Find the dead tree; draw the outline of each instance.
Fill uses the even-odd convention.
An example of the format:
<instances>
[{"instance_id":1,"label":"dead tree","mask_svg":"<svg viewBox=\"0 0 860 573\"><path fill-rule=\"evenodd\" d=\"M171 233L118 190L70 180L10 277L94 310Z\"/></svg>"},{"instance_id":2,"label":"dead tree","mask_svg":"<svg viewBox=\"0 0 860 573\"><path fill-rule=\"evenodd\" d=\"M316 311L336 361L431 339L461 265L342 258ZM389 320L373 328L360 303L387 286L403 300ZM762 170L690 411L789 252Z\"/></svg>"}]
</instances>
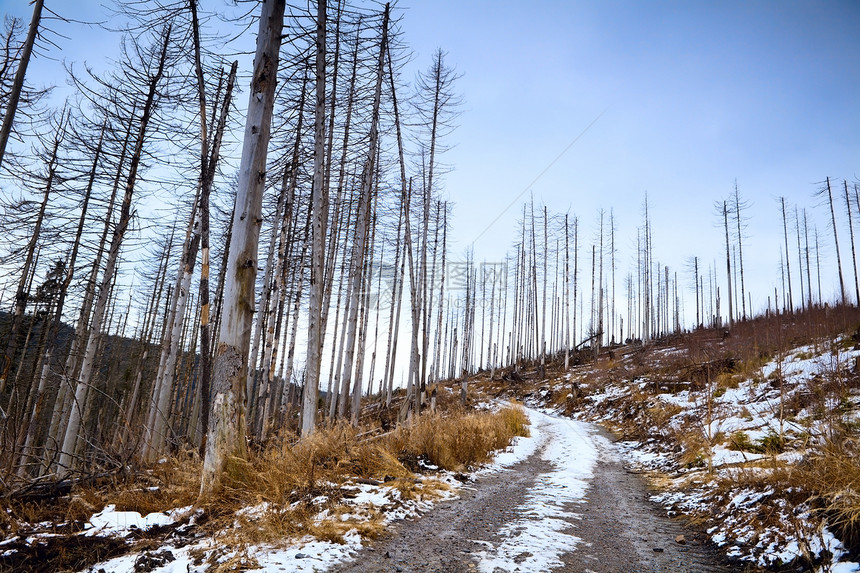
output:
<instances>
[{"instance_id":1,"label":"dead tree","mask_svg":"<svg viewBox=\"0 0 860 573\"><path fill-rule=\"evenodd\" d=\"M856 252L854 236L853 221L851 213L852 211L848 187L847 180L843 180L844 186L844 193L846 204L846 210L848 221L850 236L851 249L856 295L856 303L860 306L860 278L858 278L858 272Z\"/></svg>"},{"instance_id":2,"label":"dead tree","mask_svg":"<svg viewBox=\"0 0 860 573\"><path fill-rule=\"evenodd\" d=\"M41 367L35 370L38 380L34 383L37 387L37 394L29 424L24 450L25 455L30 455L33 459L37 459L37 448L41 446L37 434L42 434L42 413L46 405L49 375L55 350L58 344L58 337L62 322L62 316L70 286L73 279L82 237L89 210L89 205L98 168L101 157L107 120L105 120L101 128L98 142L96 146L82 202L80 206L80 213L74 241L66 265L64 278L61 285L53 319L51 324L44 355L41 359Z\"/></svg>"},{"instance_id":3,"label":"dead tree","mask_svg":"<svg viewBox=\"0 0 860 573\"><path fill-rule=\"evenodd\" d=\"M837 259L837 266L840 286L841 300L842 305L847 305L847 298L842 268L840 251L839 247L837 227L832 190L829 178L827 176L825 187L818 193L822 195L826 192L831 215L831 223L833 231L835 248Z\"/></svg>"},{"instance_id":4,"label":"dead tree","mask_svg":"<svg viewBox=\"0 0 860 573\"><path fill-rule=\"evenodd\" d=\"M15 77L9 97L7 102L2 124L0 128L0 165L2 165L8 141L10 136L21 95L29 62L39 29L44 0L35 0L33 14L26 39L21 52Z\"/></svg>"},{"instance_id":5,"label":"dead tree","mask_svg":"<svg viewBox=\"0 0 860 573\"><path fill-rule=\"evenodd\" d=\"M313 432L316 426L321 363L325 329L322 323L324 295L325 242L328 213L328 194L325 182L324 162L325 156L326 40L327 0L318 0L316 20L315 96L314 119L314 150L312 191L311 264L309 290L308 339L304 390L302 402L302 413L301 432L304 437Z\"/></svg>"},{"instance_id":6,"label":"dead tree","mask_svg":"<svg viewBox=\"0 0 860 573\"><path fill-rule=\"evenodd\" d=\"M54 189L55 181L58 165L58 151L64 137L67 123L67 111L63 115L56 127L56 131L53 139L50 144L51 150L46 162L47 175L42 192L42 198L25 254L24 262L16 293L11 327L3 357L2 371L0 371L0 395L5 394L8 377L17 348L18 334L28 299L27 282L32 270L35 269L34 258L37 246L39 242L48 202Z\"/></svg>"},{"instance_id":7,"label":"dead tree","mask_svg":"<svg viewBox=\"0 0 860 573\"><path fill-rule=\"evenodd\" d=\"M201 183L200 205L201 221L201 271L199 292L201 309L200 316L200 414L200 428L203 438L200 445L201 454L205 452L205 438L207 434L210 408L209 398L210 390L210 352L211 338L209 286L210 260L210 195L218 162L220 145L232 99L232 91L235 81L238 62L234 61L229 74L221 111L216 130L216 135L209 157L205 158L205 147L201 152L201 158L205 165L200 165L203 175ZM201 131L206 132L204 127Z\"/></svg>"},{"instance_id":8,"label":"dead tree","mask_svg":"<svg viewBox=\"0 0 860 573\"><path fill-rule=\"evenodd\" d=\"M746 292L744 278L743 245L743 230L744 226L742 212L749 206L747 202L740 199L738 186L736 180L734 185L733 202L734 203L732 211L735 218L738 248L738 268L740 275L740 295L742 310L742 319L746 320L747 316L746 301Z\"/></svg>"},{"instance_id":9,"label":"dead tree","mask_svg":"<svg viewBox=\"0 0 860 573\"><path fill-rule=\"evenodd\" d=\"M246 441L245 394L253 313L259 237L262 220L262 202L266 171L267 148L269 143L285 6L284 0L265 0L262 4L240 166L235 207L236 216L233 222L224 291L224 310L215 357L212 382L214 393L206 442L200 494L203 499L211 495L220 487L222 476L231 458L244 459L247 455Z\"/></svg>"},{"instance_id":10,"label":"dead tree","mask_svg":"<svg viewBox=\"0 0 860 573\"><path fill-rule=\"evenodd\" d=\"M105 270L99 285L98 296L93 311L89 336L75 390L74 403L71 409L58 463L60 473L67 474L74 469L81 422L82 410L89 389L91 378L97 359L97 351L101 341L101 334L111 287L119 260L120 250L132 216L132 200L149 125L157 102L158 88L164 74L169 55L169 46L171 30L169 24L156 39L160 45L154 54L154 68L144 72L148 79L147 91L138 128L135 144L125 185L125 190L119 216L107 254Z\"/></svg>"},{"instance_id":11,"label":"dead tree","mask_svg":"<svg viewBox=\"0 0 860 573\"><path fill-rule=\"evenodd\" d=\"M782 213L784 230L785 254L784 262L788 288L787 307L791 313L794 310L793 302L790 267L788 242L787 219L785 205L785 197L780 197Z\"/></svg>"},{"instance_id":12,"label":"dead tree","mask_svg":"<svg viewBox=\"0 0 860 573\"><path fill-rule=\"evenodd\" d=\"M729 238L727 206L727 202L723 200L722 209L722 213L724 221L726 248L726 261L728 306L729 324L730 329L733 327L734 323L733 298L732 293L731 257L730 256L731 252Z\"/></svg>"}]
</instances>

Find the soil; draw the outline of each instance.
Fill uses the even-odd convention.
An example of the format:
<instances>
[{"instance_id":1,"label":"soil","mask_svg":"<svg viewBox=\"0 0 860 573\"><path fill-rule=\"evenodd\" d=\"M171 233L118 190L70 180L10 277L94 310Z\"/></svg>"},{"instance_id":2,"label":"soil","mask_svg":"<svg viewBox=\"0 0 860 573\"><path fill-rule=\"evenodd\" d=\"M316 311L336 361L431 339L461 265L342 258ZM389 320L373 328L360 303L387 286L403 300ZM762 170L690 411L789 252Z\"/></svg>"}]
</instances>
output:
<instances>
[{"instance_id":1,"label":"soil","mask_svg":"<svg viewBox=\"0 0 860 573\"><path fill-rule=\"evenodd\" d=\"M706 536L666 517L659 507L649 501L649 490L641 476L626 469L618 456L602 454L582 503L571 504L566 521L571 525L567 532L583 540L561 557L563 565L551 571L585 573L617 573L634 571L638 573L711 573L740 571L725 562L716 549L706 543ZM335 567L332 571L343 573L399 572L470 573L478 570L478 554L503 540L500 529L518 517L518 509L538 477L552 466L542 458L542 447L529 457L504 471L484 476L464 487L459 498L438 504L428 513L418 518L393 524L386 534L358 553L354 561Z\"/></svg>"}]
</instances>

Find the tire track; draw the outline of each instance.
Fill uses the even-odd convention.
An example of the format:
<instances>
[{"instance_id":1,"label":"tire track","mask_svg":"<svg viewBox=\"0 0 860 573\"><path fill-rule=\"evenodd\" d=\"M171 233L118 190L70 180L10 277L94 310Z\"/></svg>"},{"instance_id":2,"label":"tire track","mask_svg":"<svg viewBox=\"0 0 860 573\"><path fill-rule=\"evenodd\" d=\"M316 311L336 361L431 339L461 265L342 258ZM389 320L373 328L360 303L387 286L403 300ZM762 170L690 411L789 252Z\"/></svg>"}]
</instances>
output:
<instances>
[{"instance_id":1,"label":"tire track","mask_svg":"<svg viewBox=\"0 0 860 573\"><path fill-rule=\"evenodd\" d=\"M417 572L462 573L481 571L494 573L550 571L568 573L613 573L635 571L639 573L718 573L738 570L722 564L719 554L704 542L704 537L665 517L648 499L648 490L641 477L627 471L608 435L594 425L550 416L529 410L537 446L528 458L498 472L480 475L475 482L464 486L459 499L442 502L422 517L393 524L387 533L356 554L354 561L330 569L339 573L394 573Z\"/></svg>"}]
</instances>

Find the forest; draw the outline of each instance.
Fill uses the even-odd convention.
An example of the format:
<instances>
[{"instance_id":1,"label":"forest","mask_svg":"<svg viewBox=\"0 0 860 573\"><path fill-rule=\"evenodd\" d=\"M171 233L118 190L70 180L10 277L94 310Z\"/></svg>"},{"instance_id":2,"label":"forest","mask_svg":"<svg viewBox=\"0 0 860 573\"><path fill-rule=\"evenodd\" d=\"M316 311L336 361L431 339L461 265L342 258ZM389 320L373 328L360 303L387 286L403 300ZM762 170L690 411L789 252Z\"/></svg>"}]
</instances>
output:
<instances>
[{"instance_id":1,"label":"forest","mask_svg":"<svg viewBox=\"0 0 860 573\"><path fill-rule=\"evenodd\" d=\"M58 53L69 39L51 30L70 17L64 5L35 0L30 23L6 17L0 59L0 159L3 238L0 242L0 496L60 496L74 487L154 467L168 457L196 459L201 500L218 495L250 456L285 443L298 448L317 433L347 426L382 434L434 414L443 399L467 405L475 374L516 385L528 369L541 381L551 364L568 369L618 349L708 330L728 338L755 320L858 306L860 295L854 228L860 213L860 183L822 174L804 206L779 199L779 274L772 292L755 292L744 283L750 205L736 182L702 219L721 230L720 260L691 255L682 269L663 264L650 215L654 202L643 192L636 229L618 229L615 207L593 213L554 212L534 198L522 203L505 261L484 262L474 250L455 251L449 241L449 220L457 200L445 191L446 157L467 95L460 92L457 66L440 47L410 79L404 71L413 59L398 6L330 0L294 5L281 0L242 3L236 24L257 42L252 69L244 70L219 35L220 8L196 0L114 1L104 27L116 39L116 52L107 70L66 62L66 99L59 101L52 87L36 87L26 75L30 58ZM836 265L822 262L822 251L835 253ZM834 299L826 287L836 279L840 290Z\"/></svg>"},{"instance_id":2,"label":"forest","mask_svg":"<svg viewBox=\"0 0 860 573\"><path fill-rule=\"evenodd\" d=\"M3 369L0 378L4 481L11 490L37 480L96 474L135 460L147 464L180 447L204 449L207 431L231 445L210 443L213 452L263 442L287 428L309 435L317 425L343 419L358 424L365 395L390 407L396 389L408 396L393 416L398 422L420 413L437 381L454 380L477 371L511 367L577 351L663 336L696 327L729 328L755 314L860 301L853 220L860 214L858 183L825 179L815 193L831 217L810 222L807 208L781 201L780 289L756 295L768 308L754 308L744 278L745 201L736 184L711 213L725 233L725 264L692 256L684 269L669 269L655 252L647 194L643 199L631 270L623 272L614 209L596 214L594 230L581 231L582 218L572 213L552 213L533 199L524 204L506 261L489 263L448 251L449 200L444 199L444 155L462 103L456 69L440 48L410 84L399 71L409 57L408 38L401 37L396 9L321 3L314 9L268 2L244 16L260 23L246 118L237 113L237 63L217 53L218 40L200 32L215 14L199 14L196 1L166 3L118 2L113 8L121 52L113 68L103 74L67 65L74 96L57 106L48 89L34 89L26 80L27 63L33 50L57 50L49 27L64 17L36 1L31 24L7 18L4 42L2 160L4 170ZM821 249L835 247L841 298L830 302L822 292ZM840 249L838 231L847 232L849 246Z\"/></svg>"}]
</instances>

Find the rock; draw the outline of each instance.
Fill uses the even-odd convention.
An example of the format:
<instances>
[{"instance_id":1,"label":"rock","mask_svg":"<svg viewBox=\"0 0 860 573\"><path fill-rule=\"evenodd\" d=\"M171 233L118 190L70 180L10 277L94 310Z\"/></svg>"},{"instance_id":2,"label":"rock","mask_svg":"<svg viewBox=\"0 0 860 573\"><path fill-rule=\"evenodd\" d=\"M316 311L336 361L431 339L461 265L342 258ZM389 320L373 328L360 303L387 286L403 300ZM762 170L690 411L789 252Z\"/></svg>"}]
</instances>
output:
<instances>
[{"instance_id":1,"label":"rock","mask_svg":"<svg viewBox=\"0 0 860 573\"><path fill-rule=\"evenodd\" d=\"M686 540L684 535L679 535L675 537L675 542L682 545L686 543Z\"/></svg>"},{"instance_id":2,"label":"rock","mask_svg":"<svg viewBox=\"0 0 860 573\"><path fill-rule=\"evenodd\" d=\"M655 552L660 553L664 552L664 549L660 547L654 547L653 550Z\"/></svg>"},{"instance_id":3,"label":"rock","mask_svg":"<svg viewBox=\"0 0 860 573\"><path fill-rule=\"evenodd\" d=\"M308 555L307 555L300 552L295 555L295 559L304 559L308 558Z\"/></svg>"}]
</instances>

